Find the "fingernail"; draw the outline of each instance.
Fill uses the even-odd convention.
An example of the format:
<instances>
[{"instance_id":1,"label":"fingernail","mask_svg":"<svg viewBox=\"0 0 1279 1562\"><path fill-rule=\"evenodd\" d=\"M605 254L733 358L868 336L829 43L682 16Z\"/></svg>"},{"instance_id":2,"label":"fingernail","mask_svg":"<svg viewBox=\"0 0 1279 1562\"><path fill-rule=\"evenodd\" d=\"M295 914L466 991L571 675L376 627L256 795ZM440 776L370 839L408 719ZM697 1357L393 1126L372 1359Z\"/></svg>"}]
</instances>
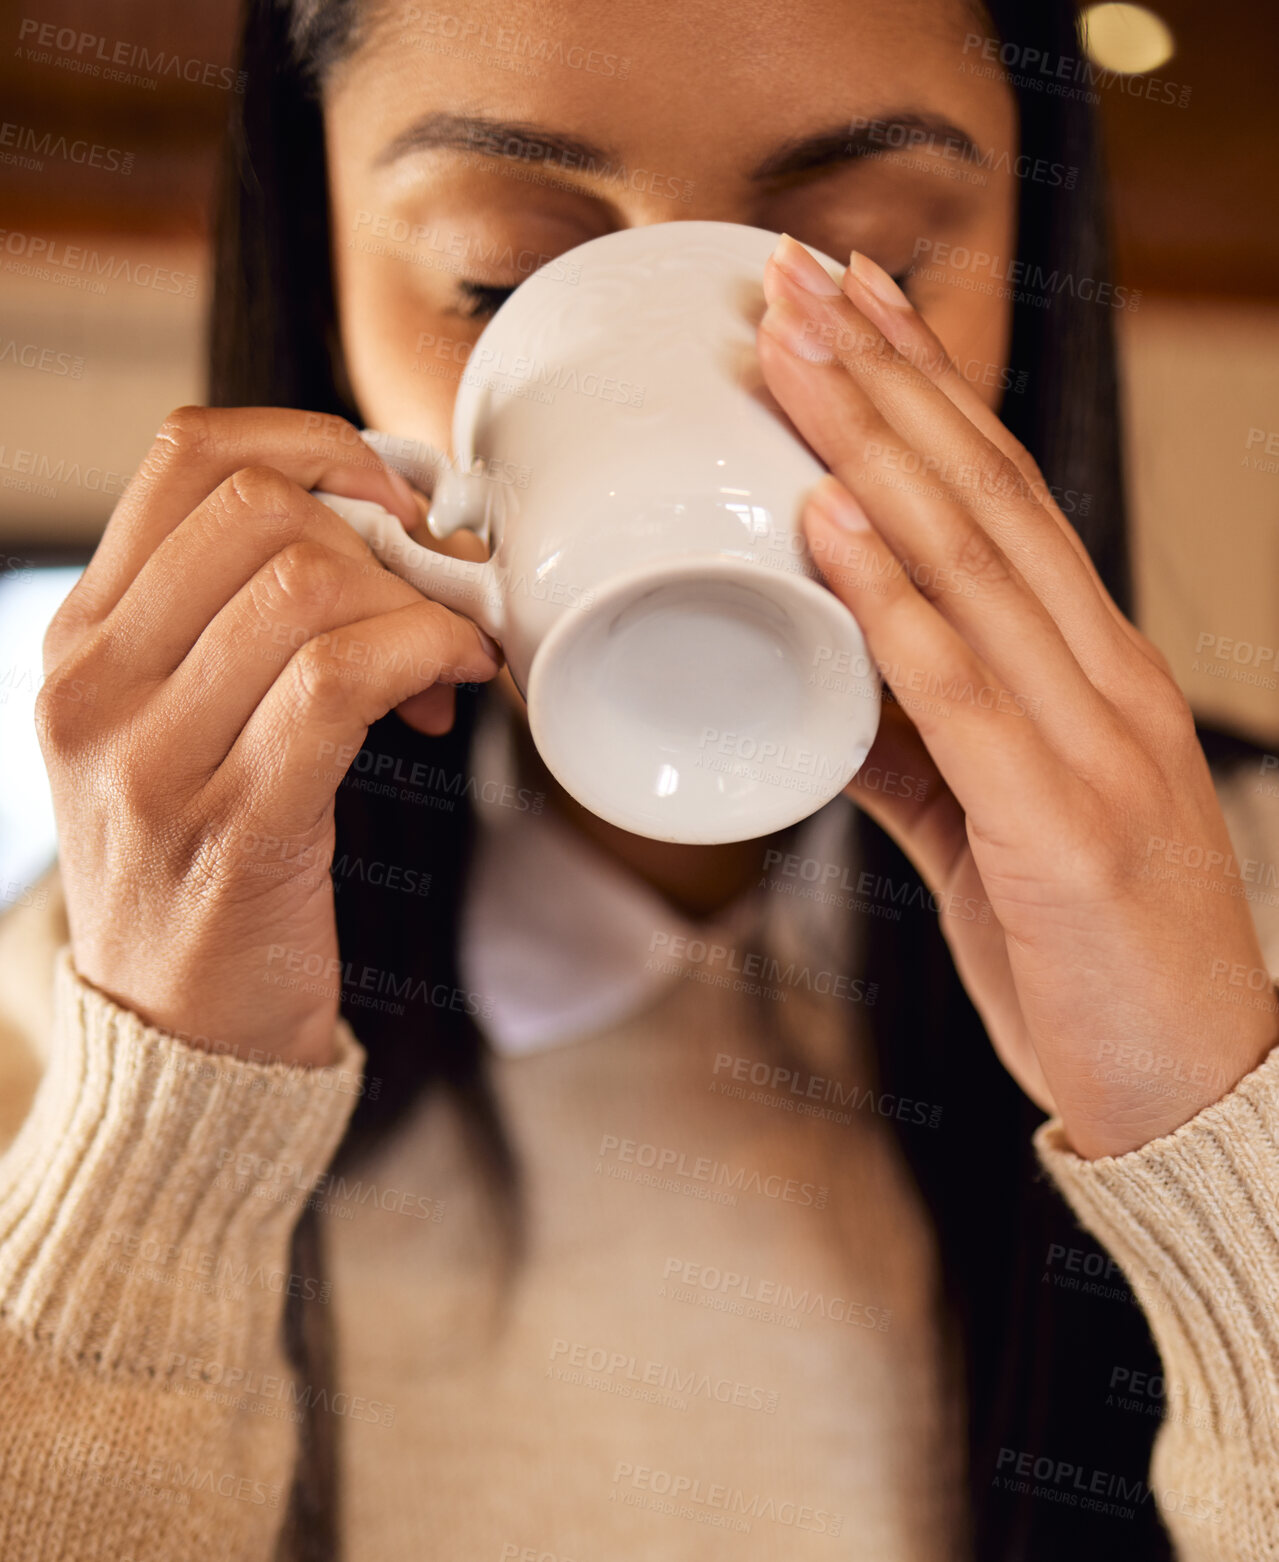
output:
<instances>
[{"instance_id":1,"label":"fingernail","mask_svg":"<svg viewBox=\"0 0 1279 1562\"><path fill-rule=\"evenodd\" d=\"M495 662L501 663L502 659L501 647L493 638L478 625L474 625L476 632L483 647Z\"/></svg>"},{"instance_id":2,"label":"fingernail","mask_svg":"<svg viewBox=\"0 0 1279 1562\"><path fill-rule=\"evenodd\" d=\"M815 322L807 318L792 300L779 297L768 304L760 323L762 329L796 357L815 364L829 364L835 361L833 353L819 345L815 338L819 328Z\"/></svg>"},{"instance_id":3,"label":"fingernail","mask_svg":"<svg viewBox=\"0 0 1279 1562\"><path fill-rule=\"evenodd\" d=\"M829 474L820 480L809 497L809 505L821 515L842 529L849 532L866 532L872 530L871 524L862 507L850 492L836 479Z\"/></svg>"},{"instance_id":4,"label":"fingernail","mask_svg":"<svg viewBox=\"0 0 1279 1562\"><path fill-rule=\"evenodd\" d=\"M798 286L815 295L825 297L837 297L841 290L838 283L832 278L821 264L806 248L788 234L783 234L771 255L772 261L792 278Z\"/></svg>"},{"instance_id":5,"label":"fingernail","mask_svg":"<svg viewBox=\"0 0 1279 1562\"><path fill-rule=\"evenodd\" d=\"M404 503L408 519L406 525L417 525L421 515L421 508L417 491L402 474L393 468L387 467L387 473L392 487ZM401 516L402 521L406 517Z\"/></svg>"},{"instance_id":6,"label":"fingernail","mask_svg":"<svg viewBox=\"0 0 1279 1562\"><path fill-rule=\"evenodd\" d=\"M884 269L864 255L854 250L851 254L844 279L853 278L882 303L890 307L901 309L911 309L912 305L900 287Z\"/></svg>"}]
</instances>

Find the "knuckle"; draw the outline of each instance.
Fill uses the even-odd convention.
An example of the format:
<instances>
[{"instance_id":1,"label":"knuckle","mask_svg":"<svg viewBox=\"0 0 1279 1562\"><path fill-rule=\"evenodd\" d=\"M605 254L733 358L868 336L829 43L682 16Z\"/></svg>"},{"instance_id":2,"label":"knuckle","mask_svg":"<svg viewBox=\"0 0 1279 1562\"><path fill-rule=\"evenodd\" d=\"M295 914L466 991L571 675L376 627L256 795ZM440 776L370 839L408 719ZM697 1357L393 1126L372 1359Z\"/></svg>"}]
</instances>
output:
<instances>
[{"instance_id":1,"label":"knuckle","mask_svg":"<svg viewBox=\"0 0 1279 1562\"><path fill-rule=\"evenodd\" d=\"M251 466L236 470L223 485L227 499L251 512L257 518L265 517L282 518L290 515L298 492L296 485L277 469L267 466Z\"/></svg>"},{"instance_id":2,"label":"knuckle","mask_svg":"<svg viewBox=\"0 0 1279 1562\"><path fill-rule=\"evenodd\" d=\"M1158 646L1146 636L1138 633L1135 639L1136 645L1154 670L1157 681L1166 683L1171 686L1175 694L1184 699L1178 686L1171 662ZM1189 712L1188 702L1186 707Z\"/></svg>"},{"instance_id":3,"label":"knuckle","mask_svg":"<svg viewBox=\"0 0 1279 1562\"><path fill-rule=\"evenodd\" d=\"M345 687L342 666L326 647L313 639L304 644L294 655L291 661L292 676L302 704L306 707L330 708L339 703Z\"/></svg>"},{"instance_id":4,"label":"knuckle","mask_svg":"<svg viewBox=\"0 0 1279 1562\"><path fill-rule=\"evenodd\" d=\"M67 703L59 694L61 672L45 679L38 692L34 704L34 725L38 741L44 755L57 754L67 749L71 728L67 713Z\"/></svg>"},{"instance_id":5,"label":"knuckle","mask_svg":"<svg viewBox=\"0 0 1279 1562\"><path fill-rule=\"evenodd\" d=\"M1131 855L1126 846L1126 831L1121 789L1082 795L1046 843L1066 882L1091 903L1109 902L1124 891L1132 876Z\"/></svg>"},{"instance_id":6,"label":"knuckle","mask_svg":"<svg viewBox=\"0 0 1279 1562\"><path fill-rule=\"evenodd\" d=\"M79 588L78 582L61 604L48 623L42 641L42 663L46 674L53 672L64 658L85 622L79 603L76 599Z\"/></svg>"},{"instance_id":7,"label":"knuckle","mask_svg":"<svg viewBox=\"0 0 1279 1562\"><path fill-rule=\"evenodd\" d=\"M86 709L97 686L84 675L85 671L79 659L68 659L56 665L51 673L43 679L34 702L34 725L38 741L45 756L71 753L85 733Z\"/></svg>"},{"instance_id":8,"label":"knuckle","mask_svg":"<svg viewBox=\"0 0 1279 1562\"><path fill-rule=\"evenodd\" d=\"M225 831L210 827L206 821L184 821L175 832L175 855L184 887L197 899L212 897L226 891L234 882L236 861L233 846Z\"/></svg>"},{"instance_id":9,"label":"knuckle","mask_svg":"<svg viewBox=\"0 0 1279 1562\"><path fill-rule=\"evenodd\" d=\"M1085 892L1093 904L1111 904L1122 896L1130 885L1132 870L1127 858L1118 850L1094 840L1078 848L1074 854L1073 875L1076 886Z\"/></svg>"},{"instance_id":10,"label":"knuckle","mask_svg":"<svg viewBox=\"0 0 1279 1562\"><path fill-rule=\"evenodd\" d=\"M843 362L861 364L889 356L893 351L880 333L857 316L850 316L822 327L824 335L819 335L822 345L831 347Z\"/></svg>"},{"instance_id":11,"label":"knuckle","mask_svg":"<svg viewBox=\"0 0 1279 1562\"><path fill-rule=\"evenodd\" d=\"M313 539L299 538L290 542L272 557L267 567L269 582L282 600L306 605L326 604L334 599L341 589L346 576L340 560L328 549Z\"/></svg>"},{"instance_id":12,"label":"knuckle","mask_svg":"<svg viewBox=\"0 0 1279 1562\"><path fill-rule=\"evenodd\" d=\"M1029 496L1034 497L1032 484L1009 456L991 446L976 463L974 486L981 500L998 504Z\"/></svg>"},{"instance_id":13,"label":"knuckle","mask_svg":"<svg viewBox=\"0 0 1279 1562\"><path fill-rule=\"evenodd\" d=\"M117 515L130 513L156 485L165 481L174 471L189 464L208 463L215 443L215 414L211 409L193 404L186 404L173 409L162 422L147 453L125 489L113 515L112 525Z\"/></svg>"},{"instance_id":14,"label":"knuckle","mask_svg":"<svg viewBox=\"0 0 1279 1562\"><path fill-rule=\"evenodd\" d=\"M953 547L949 563L953 572L963 578L969 579L979 586L991 587L1007 583L1011 577L1011 570L1007 560L994 542L979 526L971 525Z\"/></svg>"},{"instance_id":15,"label":"knuckle","mask_svg":"<svg viewBox=\"0 0 1279 1562\"><path fill-rule=\"evenodd\" d=\"M1172 678L1161 674L1149 680L1140 705L1145 723L1160 747L1178 750L1191 743L1197 743L1194 716L1188 700Z\"/></svg>"},{"instance_id":16,"label":"knuckle","mask_svg":"<svg viewBox=\"0 0 1279 1562\"><path fill-rule=\"evenodd\" d=\"M1048 492L1048 486L1037 463L1027 447L1005 427L1000 425L1000 445L991 444L987 453L984 474L992 483L1006 485L1020 492L1026 492L1039 499Z\"/></svg>"},{"instance_id":17,"label":"knuckle","mask_svg":"<svg viewBox=\"0 0 1279 1562\"><path fill-rule=\"evenodd\" d=\"M1175 683L1175 676L1171 661L1153 642L1146 642L1147 653L1154 666L1169 682Z\"/></svg>"},{"instance_id":18,"label":"knuckle","mask_svg":"<svg viewBox=\"0 0 1279 1562\"><path fill-rule=\"evenodd\" d=\"M1009 442L1008 457L1025 482L1039 495L1048 494L1048 485L1038 464L1025 445L1011 435L1006 435Z\"/></svg>"},{"instance_id":19,"label":"knuckle","mask_svg":"<svg viewBox=\"0 0 1279 1562\"><path fill-rule=\"evenodd\" d=\"M885 380L904 382L913 387L921 370L921 361L926 362L926 358L917 344L910 343L902 347L895 346L882 336L875 348L869 351L864 361L871 370Z\"/></svg>"},{"instance_id":20,"label":"knuckle","mask_svg":"<svg viewBox=\"0 0 1279 1562\"><path fill-rule=\"evenodd\" d=\"M173 843L179 832L172 810L172 798L167 797L151 769L133 744L121 741L111 768L111 811L117 826L127 831L129 838L139 842L146 841L149 849L155 850L166 859L173 854Z\"/></svg>"},{"instance_id":21,"label":"knuckle","mask_svg":"<svg viewBox=\"0 0 1279 1562\"><path fill-rule=\"evenodd\" d=\"M188 460L205 452L212 438L210 409L194 404L186 404L173 409L166 417L158 430L153 447L158 453L181 460Z\"/></svg>"},{"instance_id":22,"label":"knuckle","mask_svg":"<svg viewBox=\"0 0 1279 1562\"><path fill-rule=\"evenodd\" d=\"M343 572L337 559L318 542L300 537L291 541L273 555L250 582L249 594L257 616L257 634L272 633L282 622L294 629L304 625L314 615L331 609L338 601L343 585Z\"/></svg>"}]
</instances>

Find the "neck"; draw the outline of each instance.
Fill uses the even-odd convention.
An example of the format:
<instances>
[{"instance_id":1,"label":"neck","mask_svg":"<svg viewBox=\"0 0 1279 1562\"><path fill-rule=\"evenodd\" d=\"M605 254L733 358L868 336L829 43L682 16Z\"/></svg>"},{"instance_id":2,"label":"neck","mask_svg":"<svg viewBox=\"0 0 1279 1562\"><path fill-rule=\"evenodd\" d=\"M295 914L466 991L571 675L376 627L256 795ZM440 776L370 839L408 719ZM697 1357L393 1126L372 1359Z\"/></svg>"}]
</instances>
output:
<instances>
[{"instance_id":1,"label":"neck","mask_svg":"<svg viewBox=\"0 0 1279 1562\"><path fill-rule=\"evenodd\" d=\"M679 911L696 919L717 912L759 877L765 847L773 837L707 846L657 841L620 829L587 810L559 785L537 753L520 700L514 723L516 761L522 784L543 793L556 814L648 884Z\"/></svg>"}]
</instances>

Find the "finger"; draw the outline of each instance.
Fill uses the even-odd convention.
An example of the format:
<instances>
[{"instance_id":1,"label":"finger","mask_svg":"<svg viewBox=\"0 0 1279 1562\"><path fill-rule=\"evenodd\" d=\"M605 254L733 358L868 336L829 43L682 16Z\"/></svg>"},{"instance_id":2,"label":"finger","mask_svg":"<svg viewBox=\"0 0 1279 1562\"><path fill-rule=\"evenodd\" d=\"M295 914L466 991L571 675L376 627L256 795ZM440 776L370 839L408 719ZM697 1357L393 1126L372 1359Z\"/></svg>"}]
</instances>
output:
<instances>
[{"instance_id":1,"label":"finger","mask_svg":"<svg viewBox=\"0 0 1279 1562\"><path fill-rule=\"evenodd\" d=\"M460 681L486 681L495 675L498 662L480 647L469 622L424 599L349 625L322 642L315 638L295 652L239 733L226 758L201 792L201 805L215 817L247 812L277 833L299 833L316 826L331 805L337 787L375 721L435 682L444 667ZM353 658L349 647L359 644L361 651Z\"/></svg>"},{"instance_id":2,"label":"finger","mask_svg":"<svg viewBox=\"0 0 1279 1562\"><path fill-rule=\"evenodd\" d=\"M419 694L411 696L395 708L396 714L413 729L430 736L439 736L451 730L456 714L456 697L455 686L440 682Z\"/></svg>"},{"instance_id":3,"label":"finger","mask_svg":"<svg viewBox=\"0 0 1279 1562\"><path fill-rule=\"evenodd\" d=\"M887 832L913 865L933 897L935 911L959 973L991 1035L1000 1035L1025 1089L1047 1113L1054 1111L1052 1094L1026 1032L1009 966L1007 939L990 903L969 847L964 814L910 720L899 706L884 704L878 733L866 763L845 791ZM875 782L875 771L927 781L921 797L918 786L905 797Z\"/></svg>"},{"instance_id":4,"label":"finger","mask_svg":"<svg viewBox=\"0 0 1279 1562\"><path fill-rule=\"evenodd\" d=\"M1049 491L1035 460L959 370L937 336L889 274L860 252L852 251L841 288L856 310L878 328L886 340L907 362L934 384L974 427L1017 467L1031 489L1037 492ZM1085 562L1092 563L1074 528L1066 523L1062 530Z\"/></svg>"},{"instance_id":5,"label":"finger","mask_svg":"<svg viewBox=\"0 0 1279 1562\"><path fill-rule=\"evenodd\" d=\"M1033 492L1050 492L1035 459L961 372L935 333L889 274L862 253L853 250L843 278L843 290L854 306L881 331L893 348L937 387L971 424L1012 462ZM1135 647L1147 653L1149 644L1114 602L1081 538L1055 502L1045 506L1082 563L1117 627Z\"/></svg>"},{"instance_id":6,"label":"finger","mask_svg":"<svg viewBox=\"0 0 1279 1562\"><path fill-rule=\"evenodd\" d=\"M411 540L428 549L448 556L473 562L484 562L490 557L490 548L478 534L466 527L461 527L444 538L436 538L430 530L428 520L431 507L431 498L415 488L413 494L418 513L417 523L408 533Z\"/></svg>"},{"instance_id":7,"label":"finger","mask_svg":"<svg viewBox=\"0 0 1279 1562\"><path fill-rule=\"evenodd\" d=\"M918 592L958 631L1003 685L1024 688L1042 700L1042 726L1052 741L1077 758L1081 727L1099 753L1119 737L1119 718L1088 679L1047 608L971 513L935 485L879 481L912 454L857 381L836 364L806 364L781 344L802 333L805 317L784 297L770 305L760 332L761 365L798 429L871 517L878 535L877 549L866 557L868 569L875 561L888 574L906 572Z\"/></svg>"},{"instance_id":8,"label":"finger","mask_svg":"<svg viewBox=\"0 0 1279 1562\"><path fill-rule=\"evenodd\" d=\"M826 475L815 488L804 513L804 528L813 554L831 588L857 618L882 677L921 734L943 778L965 815L993 840L1006 836L1010 824L1032 818L1028 797L1054 804L1064 818L1071 806L1067 772L1040 733L1037 706L1001 683L957 630L920 593L901 569L892 570L893 552L873 528L859 502L834 478Z\"/></svg>"},{"instance_id":9,"label":"finger","mask_svg":"<svg viewBox=\"0 0 1279 1562\"><path fill-rule=\"evenodd\" d=\"M98 630L105 675L117 685L163 681L177 670L229 602L274 559L311 543L346 561L351 574L357 577L373 570L389 575L361 536L326 505L278 471L266 466L238 471L220 485L159 544ZM238 630L260 636L240 615L236 620Z\"/></svg>"},{"instance_id":10,"label":"finger","mask_svg":"<svg viewBox=\"0 0 1279 1562\"><path fill-rule=\"evenodd\" d=\"M963 812L913 723L898 704L885 700L876 737L865 762L845 790L848 795L886 831L910 859L927 885L933 889L943 886L959 852L967 845ZM910 778L908 789L887 784L886 776Z\"/></svg>"},{"instance_id":11,"label":"finger","mask_svg":"<svg viewBox=\"0 0 1279 1562\"><path fill-rule=\"evenodd\" d=\"M376 563L356 563L312 537L302 537L269 558L212 619L175 672L162 683L147 705L148 714L165 731L184 723L188 733L180 761L196 776L210 773L222 762L253 712L296 651L316 639L339 654L337 632L351 624L427 600L417 590ZM339 647L349 676L358 677L369 673L369 647L346 635ZM482 645L478 629L468 620L461 621L473 647ZM436 677L448 682L453 671L445 666ZM429 604L440 615L449 614L443 606Z\"/></svg>"},{"instance_id":12,"label":"finger","mask_svg":"<svg viewBox=\"0 0 1279 1562\"><path fill-rule=\"evenodd\" d=\"M54 661L89 628L103 621L158 546L216 487L243 468L268 466L280 471L304 489L320 488L348 497L366 499L384 506L408 528L416 523L419 514L410 484L384 462L344 419L278 408L215 409L192 406L177 409L163 424L151 448L113 512L95 553L58 616L59 622L48 647Z\"/></svg>"},{"instance_id":13,"label":"finger","mask_svg":"<svg viewBox=\"0 0 1279 1562\"><path fill-rule=\"evenodd\" d=\"M1136 629L1121 629L1121 616L1106 592L1082 544L1059 509L1027 451L1014 460L1006 449L1017 444L1006 430L1000 443L993 442L935 382L940 343L934 348L917 337L901 353L864 309L854 306L820 267L813 263L830 292L818 296L808 290L799 274L810 254L792 241L778 246L777 258L766 267L765 292L775 298L789 299L808 319L808 336L856 381L906 447L921 453L904 472L899 464L884 467L879 480L914 489L933 488L959 502L998 543L1052 616L1090 677L1110 683L1125 675L1128 657L1116 658L1136 644ZM898 453L886 452L884 459L898 462Z\"/></svg>"}]
</instances>

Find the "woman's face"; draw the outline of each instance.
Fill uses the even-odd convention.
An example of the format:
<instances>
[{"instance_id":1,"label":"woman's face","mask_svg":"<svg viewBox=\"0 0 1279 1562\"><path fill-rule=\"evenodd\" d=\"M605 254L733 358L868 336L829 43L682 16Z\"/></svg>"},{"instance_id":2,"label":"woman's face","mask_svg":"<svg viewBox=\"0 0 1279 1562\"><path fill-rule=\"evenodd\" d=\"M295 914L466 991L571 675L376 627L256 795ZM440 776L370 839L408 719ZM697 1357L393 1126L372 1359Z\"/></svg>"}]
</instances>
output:
<instances>
[{"instance_id":1,"label":"woman's face","mask_svg":"<svg viewBox=\"0 0 1279 1562\"><path fill-rule=\"evenodd\" d=\"M985 29L963 0L787 0L785 7L742 0L586 0L568 8L542 0L506 0L444 11L398 0L367 10L356 49L330 74L324 96L340 332L350 387L366 425L448 447L453 402L470 347L501 299L541 264L579 244L622 227L682 220L721 220L786 232L843 262L856 247L897 276L971 382L996 406L1009 335L1009 308L991 274L926 263L943 242L1007 260L1014 256L1016 111L1007 83L967 68L982 57L970 40Z\"/></svg>"},{"instance_id":2,"label":"woman's face","mask_svg":"<svg viewBox=\"0 0 1279 1562\"><path fill-rule=\"evenodd\" d=\"M857 247L899 277L915 263L930 279L908 278L905 289L976 386L996 405L1008 334L1008 307L990 273L927 263L941 242L1011 260L1015 217L1016 106L1007 84L968 68L983 57L964 40L983 30L962 0L789 0L785 7L738 0L582 0L573 6L518 0L441 10L399 0L369 9L360 46L330 77L325 100L339 312L348 375L362 414L371 426L447 444L452 405L467 352L500 298L547 258L620 227L707 218L786 231L842 261ZM981 162L963 156L959 136L971 138Z\"/></svg>"}]
</instances>

